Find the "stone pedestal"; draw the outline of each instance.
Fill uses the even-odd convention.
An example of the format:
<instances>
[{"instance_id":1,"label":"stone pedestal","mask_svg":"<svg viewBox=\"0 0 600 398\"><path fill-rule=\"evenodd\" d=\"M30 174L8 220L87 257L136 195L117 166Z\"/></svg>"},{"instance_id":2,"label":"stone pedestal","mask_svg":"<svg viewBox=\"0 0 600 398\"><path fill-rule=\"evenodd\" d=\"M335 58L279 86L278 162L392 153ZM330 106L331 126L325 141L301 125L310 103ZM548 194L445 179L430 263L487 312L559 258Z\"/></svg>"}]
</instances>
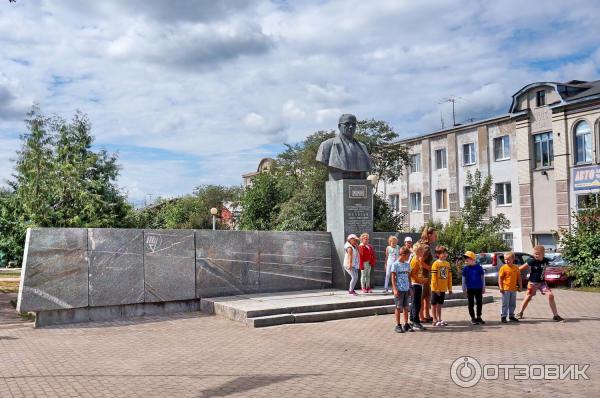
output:
<instances>
[{"instance_id":1,"label":"stone pedestal","mask_svg":"<svg viewBox=\"0 0 600 398\"><path fill-rule=\"evenodd\" d=\"M342 267L344 256L344 246L347 235L353 233L359 236L364 232L371 233L373 229L373 188L370 181L361 179L345 179L326 182L326 201L327 231L330 232L333 240L332 255L333 281L334 287L348 289L349 277Z\"/></svg>"}]
</instances>

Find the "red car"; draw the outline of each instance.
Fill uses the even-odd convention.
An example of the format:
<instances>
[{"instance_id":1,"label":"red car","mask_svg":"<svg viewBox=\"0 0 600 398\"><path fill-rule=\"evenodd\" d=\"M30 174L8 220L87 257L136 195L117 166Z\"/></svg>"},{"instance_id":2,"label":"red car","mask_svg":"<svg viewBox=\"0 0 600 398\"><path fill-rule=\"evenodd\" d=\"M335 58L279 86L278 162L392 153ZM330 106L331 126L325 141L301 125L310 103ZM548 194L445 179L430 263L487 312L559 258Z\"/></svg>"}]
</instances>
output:
<instances>
[{"instance_id":1,"label":"red car","mask_svg":"<svg viewBox=\"0 0 600 398\"><path fill-rule=\"evenodd\" d=\"M545 268L544 273L544 279L546 283L550 286L563 285L570 287L572 286L572 278L568 276L568 272L569 266L563 258L559 254L555 254L553 257L547 256L550 261L549 265Z\"/></svg>"}]
</instances>

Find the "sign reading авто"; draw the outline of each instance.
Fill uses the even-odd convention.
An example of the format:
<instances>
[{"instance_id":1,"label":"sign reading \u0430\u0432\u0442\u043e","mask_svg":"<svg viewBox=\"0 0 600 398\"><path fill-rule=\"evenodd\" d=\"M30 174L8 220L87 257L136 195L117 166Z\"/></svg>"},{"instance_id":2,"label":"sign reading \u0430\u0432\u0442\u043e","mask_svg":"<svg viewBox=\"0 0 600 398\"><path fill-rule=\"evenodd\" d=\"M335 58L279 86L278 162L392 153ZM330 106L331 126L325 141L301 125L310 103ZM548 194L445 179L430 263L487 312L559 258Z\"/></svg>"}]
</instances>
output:
<instances>
[{"instance_id":1,"label":"sign reading \u0430\u0432\u0442\u043e","mask_svg":"<svg viewBox=\"0 0 600 398\"><path fill-rule=\"evenodd\" d=\"M588 167L577 168L573 169L573 184L574 190L587 190L600 189L600 166L592 166Z\"/></svg>"}]
</instances>

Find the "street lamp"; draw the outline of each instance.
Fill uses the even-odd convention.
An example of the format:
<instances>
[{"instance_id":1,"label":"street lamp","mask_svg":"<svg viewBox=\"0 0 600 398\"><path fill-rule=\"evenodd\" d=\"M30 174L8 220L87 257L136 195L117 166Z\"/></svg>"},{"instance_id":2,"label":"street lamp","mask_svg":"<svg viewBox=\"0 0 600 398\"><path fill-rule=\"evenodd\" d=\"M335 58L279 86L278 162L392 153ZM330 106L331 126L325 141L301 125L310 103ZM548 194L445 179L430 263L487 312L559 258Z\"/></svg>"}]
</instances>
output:
<instances>
[{"instance_id":1,"label":"street lamp","mask_svg":"<svg viewBox=\"0 0 600 398\"><path fill-rule=\"evenodd\" d=\"M212 227L213 231L216 230L216 216L218 213L218 209L214 207L210 209L210 212L212 216Z\"/></svg>"},{"instance_id":2,"label":"street lamp","mask_svg":"<svg viewBox=\"0 0 600 398\"><path fill-rule=\"evenodd\" d=\"M378 184L379 180L379 177L376 175L369 175L367 178L368 181L376 188Z\"/></svg>"}]
</instances>

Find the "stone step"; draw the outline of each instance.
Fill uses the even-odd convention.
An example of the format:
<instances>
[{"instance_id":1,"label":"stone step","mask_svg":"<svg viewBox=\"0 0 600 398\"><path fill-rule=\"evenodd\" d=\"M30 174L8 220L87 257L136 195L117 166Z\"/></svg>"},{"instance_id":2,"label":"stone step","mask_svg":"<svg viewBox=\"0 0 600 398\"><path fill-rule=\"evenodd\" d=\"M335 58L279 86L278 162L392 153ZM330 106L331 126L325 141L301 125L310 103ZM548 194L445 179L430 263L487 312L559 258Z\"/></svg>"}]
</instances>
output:
<instances>
[{"instance_id":1,"label":"stone step","mask_svg":"<svg viewBox=\"0 0 600 398\"><path fill-rule=\"evenodd\" d=\"M293 314L339 310L366 307L393 305L394 301L392 294L362 294L358 296L350 296L345 293L336 292L340 294L333 297L315 297L314 299L302 300L288 300L279 302L277 305L259 306L250 306L240 305L244 300L231 299L230 297L218 298L207 298L201 300L201 310L208 313L225 316L228 319L245 322L247 318L254 318L278 315ZM446 294L446 301L454 299L461 299L465 296L461 293ZM250 296L233 296L243 298Z\"/></svg>"},{"instance_id":2,"label":"stone step","mask_svg":"<svg viewBox=\"0 0 600 398\"><path fill-rule=\"evenodd\" d=\"M393 313L394 309L394 299L392 295L381 292L353 296L344 291L331 289L273 293L267 294L250 294L226 297L204 298L200 301L201 310L206 313L220 315L228 319L241 322L253 327L261 327L295 323L316 322L357 317L388 314ZM458 292L451 294L446 294L445 307L466 305L467 301L462 293ZM490 294L484 297L484 303L492 302L493 298Z\"/></svg>"},{"instance_id":3,"label":"stone step","mask_svg":"<svg viewBox=\"0 0 600 398\"><path fill-rule=\"evenodd\" d=\"M245 322L248 326L257 328L262 327L274 326L286 324L319 322L369 316L393 314L396 306L392 305L375 305L319 311L295 313L290 313L252 317L248 317ZM443 307L466 306L468 302L466 299L455 299L446 300ZM493 302L493 296L483 296L483 302L484 304Z\"/></svg>"}]
</instances>

